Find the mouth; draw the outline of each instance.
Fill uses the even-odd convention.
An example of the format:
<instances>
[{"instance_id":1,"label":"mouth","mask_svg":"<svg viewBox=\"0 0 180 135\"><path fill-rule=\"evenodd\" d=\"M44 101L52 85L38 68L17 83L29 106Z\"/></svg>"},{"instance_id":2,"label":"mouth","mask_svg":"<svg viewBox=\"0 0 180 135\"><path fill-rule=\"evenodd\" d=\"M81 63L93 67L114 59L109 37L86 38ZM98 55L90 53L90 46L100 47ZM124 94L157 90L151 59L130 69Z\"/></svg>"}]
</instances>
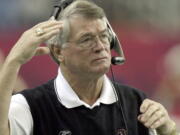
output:
<instances>
[{"instance_id":1,"label":"mouth","mask_svg":"<svg viewBox=\"0 0 180 135\"><path fill-rule=\"evenodd\" d=\"M92 61L97 62L108 60L107 59L107 57L99 57L101 58L97 58Z\"/></svg>"}]
</instances>

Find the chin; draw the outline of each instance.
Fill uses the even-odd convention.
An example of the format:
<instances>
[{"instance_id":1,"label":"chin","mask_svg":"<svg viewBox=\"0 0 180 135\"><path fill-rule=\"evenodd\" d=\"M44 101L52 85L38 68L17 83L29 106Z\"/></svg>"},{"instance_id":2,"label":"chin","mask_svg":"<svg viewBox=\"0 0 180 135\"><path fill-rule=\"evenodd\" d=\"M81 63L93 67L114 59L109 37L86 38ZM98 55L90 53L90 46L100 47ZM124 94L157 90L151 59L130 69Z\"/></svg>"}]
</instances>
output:
<instances>
[{"instance_id":1,"label":"chin","mask_svg":"<svg viewBox=\"0 0 180 135\"><path fill-rule=\"evenodd\" d=\"M102 66L96 66L93 70L94 73L98 75L102 75L108 72L110 67L110 65L104 65Z\"/></svg>"}]
</instances>

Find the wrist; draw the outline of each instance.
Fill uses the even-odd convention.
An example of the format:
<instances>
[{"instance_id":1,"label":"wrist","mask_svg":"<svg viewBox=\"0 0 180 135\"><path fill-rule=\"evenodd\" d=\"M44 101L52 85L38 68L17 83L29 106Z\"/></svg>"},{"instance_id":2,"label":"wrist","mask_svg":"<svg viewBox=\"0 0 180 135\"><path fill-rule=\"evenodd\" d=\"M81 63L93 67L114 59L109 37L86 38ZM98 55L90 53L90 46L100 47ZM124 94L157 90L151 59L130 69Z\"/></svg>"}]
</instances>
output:
<instances>
[{"instance_id":1,"label":"wrist","mask_svg":"<svg viewBox=\"0 0 180 135\"><path fill-rule=\"evenodd\" d=\"M21 64L20 60L19 60L16 58L10 56L6 56L8 57L5 59L4 65L10 66L13 67L20 68L22 64Z\"/></svg>"},{"instance_id":2,"label":"wrist","mask_svg":"<svg viewBox=\"0 0 180 135\"><path fill-rule=\"evenodd\" d=\"M3 73L8 72L18 72L20 70L21 66L21 64L16 61L12 60L11 60L7 58L4 62L1 68L1 72L5 72Z\"/></svg>"},{"instance_id":3,"label":"wrist","mask_svg":"<svg viewBox=\"0 0 180 135\"><path fill-rule=\"evenodd\" d=\"M179 135L178 131L177 133L177 128L175 122L172 122L172 127L168 135Z\"/></svg>"},{"instance_id":4,"label":"wrist","mask_svg":"<svg viewBox=\"0 0 180 135\"><path fill-rule=\"evenodd\" d=\"M163 128L165 129L160 131L156 130L158 131L158 135L179 135L177 131L175 122L173 121L171 121L168 125L168 129L166 125L166 128ZM170 127L169 128L169 126L170 126Z\"/></svg>"}]
</instances>

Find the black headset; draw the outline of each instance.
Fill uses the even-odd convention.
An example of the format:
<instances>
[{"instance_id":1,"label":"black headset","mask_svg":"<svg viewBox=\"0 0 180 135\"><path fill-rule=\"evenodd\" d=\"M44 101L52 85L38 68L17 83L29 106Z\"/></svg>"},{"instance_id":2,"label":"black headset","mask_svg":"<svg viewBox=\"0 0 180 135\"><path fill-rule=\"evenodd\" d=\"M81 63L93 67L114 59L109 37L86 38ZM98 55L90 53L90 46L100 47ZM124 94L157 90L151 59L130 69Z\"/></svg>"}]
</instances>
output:
<instances>
[{"instance_id":1,"label":"black headset","mask_svg":"<svg viewBox=\"0 0 180 135\"><path fill-rule=\"evenodd\" d=\"M125 62L125 59L123 51L121 47L121 45L119 41L117 36L113 30L108 20L106 19L107 26L111 35L112 35L112 39L110 45L111 43L111 49L112 49L119 55L111 58L111 62L113 65L117 65L122 64ZM54 6L54 11L53 9L52 17L53 15L55 19L57 19L61 11L64 9L74 1L75 0L60 0L56 2Z\"/></svg>"}]
</instances>

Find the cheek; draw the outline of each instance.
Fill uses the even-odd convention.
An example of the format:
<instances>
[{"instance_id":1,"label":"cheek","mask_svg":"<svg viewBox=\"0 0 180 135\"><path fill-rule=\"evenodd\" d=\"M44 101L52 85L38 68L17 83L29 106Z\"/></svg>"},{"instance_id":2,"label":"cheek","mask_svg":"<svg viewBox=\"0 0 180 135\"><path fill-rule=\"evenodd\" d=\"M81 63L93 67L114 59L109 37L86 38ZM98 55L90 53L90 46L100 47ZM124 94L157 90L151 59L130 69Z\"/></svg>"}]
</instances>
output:
<instances>
[{"instance_id":1,"label":"cheek","mask_svg":"<svg viewBox=\"0 0 180 135\"><path fill-rule=\"evenodd\" d=\"M73 51L69 52L67 55L66 53L65 63L69 65L75 65L73 66L78 65L76 66L81 65L85 60L86 62L87 57L88 56L86 56L81 53L77 51Z\"/></svg>"},{"instance_id":2,"label":"cheek","mask_svg":"<svg viewBox=\"0 0 180 135\"><path fill-rule=\"evenodd\" d=\"M106 52L107 55L110 60L111 60L111 50L109 49L107 49Z\"/></svg>"},{"instance_id":3,"label":"cheek","mask_svg":"<svg viewBox=\"0 0 180 135\"><path fill-rule=\"evenodd\" d=\"M110 58L111 56L111 50L109 48L107 52L109 56Z\"/></svg>"}]
</instances>

